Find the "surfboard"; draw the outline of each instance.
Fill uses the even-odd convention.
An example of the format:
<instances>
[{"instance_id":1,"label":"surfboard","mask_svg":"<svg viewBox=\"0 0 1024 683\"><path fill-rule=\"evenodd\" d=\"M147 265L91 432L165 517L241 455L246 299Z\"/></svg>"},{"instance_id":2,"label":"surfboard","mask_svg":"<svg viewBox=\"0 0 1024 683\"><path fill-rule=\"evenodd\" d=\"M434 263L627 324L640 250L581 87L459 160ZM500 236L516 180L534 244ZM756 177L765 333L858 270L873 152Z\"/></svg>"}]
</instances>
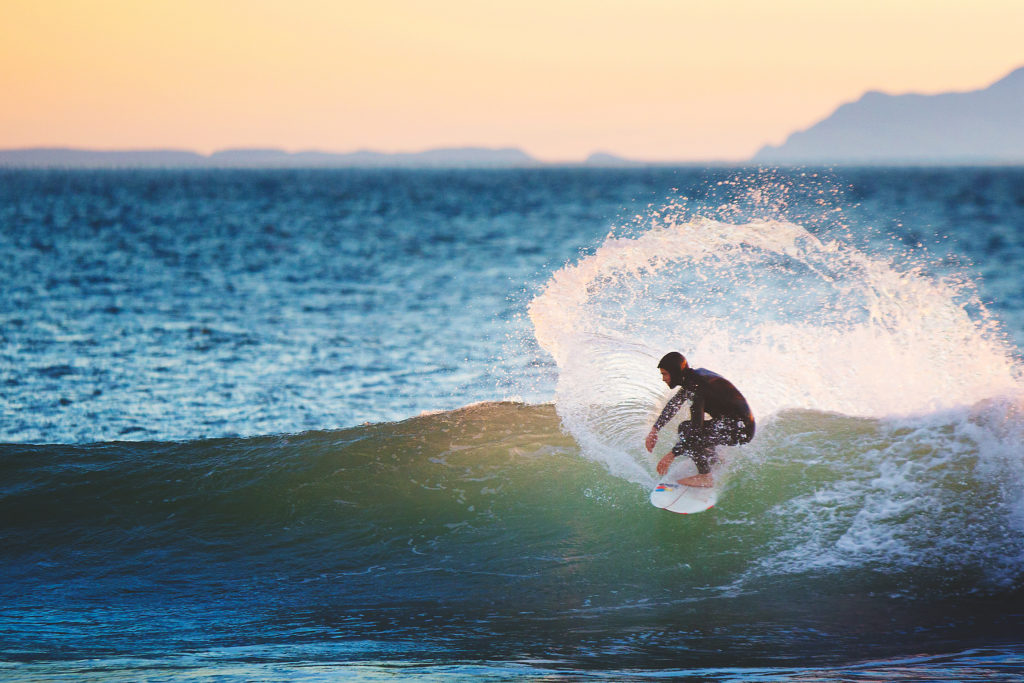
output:
<instances>
[{"instance_id":1,"label":"surfboard","mask_svg":"<svg viewBox=\"0 0 1024 683\"><path fill-rule=\"evenodd\" d=\"M650 495L650 501L653 506L681 514L691 514L701 512L711 508L717 503L718 495L722 485L720 472L717 467L713 469L715 476L715 486L710 488L685 486L677 483L677 480L696 473L696 469L689 459L678 458L669 471L655 486Z\"/></svg>"},{"instance_id":2,"label":"surfboard","mask_svg":"<svg viewBox=\"0 0 1024 683\"><path fill-rule=\"evenodd\" d=\"M673 482L659 482L652 491L650 495L651 504L656 507L682 514L689 514L701 512L711 508L717 503L718 494L715 487L708 488L687 486Z\"/></svg>"}]
</instances>

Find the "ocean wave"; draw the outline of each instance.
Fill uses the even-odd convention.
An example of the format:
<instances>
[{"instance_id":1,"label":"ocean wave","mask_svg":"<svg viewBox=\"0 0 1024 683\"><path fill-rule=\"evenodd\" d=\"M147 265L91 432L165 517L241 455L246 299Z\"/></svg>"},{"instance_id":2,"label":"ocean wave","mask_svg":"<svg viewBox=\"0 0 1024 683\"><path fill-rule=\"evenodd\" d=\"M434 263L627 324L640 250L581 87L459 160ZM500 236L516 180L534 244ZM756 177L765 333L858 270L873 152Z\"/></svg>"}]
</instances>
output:
<instances>
[{"instance_id":1,"label":"ocean wave","mask_svg":"<svg viewBox=\"0 0 1024 683\"><path fill-rule=\"evenodd\" d=\"M647 488L617 476L582 456L580 446L565 432L553 406L493 403L402 421L327 432L184 442L0 447L0 514L6 522L2 535L12 576L30 577L44 563L47 573L182 571L200 558L209 568L238 557L261 566L315 566L326 575L371 591L386 576L402 576L403 593L487 590L485 577L504 576L546 594L568 572L587 595L622 581L640 593L667 579L711 591L758 590L769 580L843 579L856 574L880 591L1009 591L1024 571L1024 473L1017 455L1024 424L1020 401L992 401L925 417L890 420L802 410L782 412L765 424L752 445L725 452L723 497L714 510L689 518L658 511L647 504ZM653 469L653 455L636 466ZM154 553L168 569L153 568Z\"/></svg>"}]
</instances>

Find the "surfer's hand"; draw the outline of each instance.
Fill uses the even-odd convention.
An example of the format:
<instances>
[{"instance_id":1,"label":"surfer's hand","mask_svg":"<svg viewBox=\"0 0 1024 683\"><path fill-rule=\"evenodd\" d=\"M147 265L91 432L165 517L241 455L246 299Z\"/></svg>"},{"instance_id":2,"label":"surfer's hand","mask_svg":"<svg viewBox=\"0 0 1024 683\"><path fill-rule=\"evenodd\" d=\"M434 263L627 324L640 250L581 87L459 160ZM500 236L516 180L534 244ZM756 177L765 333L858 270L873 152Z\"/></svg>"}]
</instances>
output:
<instances>
[{"instance_id":1,"label":"surfer's hand","mask_svg":"<svg viewBox=\"0 0 1024 683\"><path fill-rule=\"evenodd\" d=\"M664 476L667 472L675 457L674 453L670 452L659 461L656 467L657 474Z\"/></svg>"},{"instance_id":2,"label":"surfer's hand","mask_svg":"<svg viewBox=\"0 0 1024 683\"><path fill-rule=\"evenodd\" d=\"M646 448L648 452L652 452L656 444L658 439L658 434L656 429L652 429L646 438L645 443Z\"/></svg>"}]
</instances>

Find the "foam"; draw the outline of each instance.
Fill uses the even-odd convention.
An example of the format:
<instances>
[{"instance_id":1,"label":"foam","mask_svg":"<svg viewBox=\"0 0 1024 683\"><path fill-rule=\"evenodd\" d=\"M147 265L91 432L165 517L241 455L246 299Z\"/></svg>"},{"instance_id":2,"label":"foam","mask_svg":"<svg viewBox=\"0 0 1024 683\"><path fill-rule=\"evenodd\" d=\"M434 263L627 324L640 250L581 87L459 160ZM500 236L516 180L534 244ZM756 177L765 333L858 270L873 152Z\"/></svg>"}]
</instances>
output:
<instances>
[{"instance_id":1,"label":"foam","mask_svg":"<svg viewBox=\"0 0 1024 683\"><path fill-rule=\"evenodd\" d=\"M1013 348L968 285L928 275L923 266L898 266L892 256L869 254L838 238L819 238L800 225L782 220L757 220L736 225L706 218L679 219L663 211L651 227L635 235L609 236L595 252L557 271L528 308L538 344L554 358L558 368L555 405L566 429L581 443L586 456L604 463L612 473L640 483L650 483L651 458L639 446L667 393L654 366L666 350L681 350L696 367L707 367L730 378L747 397L757 418L763 422L785 410L804 409L875 418L926 415L1021 392L1020 370L1013 359Z\"/></svg>"}]
</instances>

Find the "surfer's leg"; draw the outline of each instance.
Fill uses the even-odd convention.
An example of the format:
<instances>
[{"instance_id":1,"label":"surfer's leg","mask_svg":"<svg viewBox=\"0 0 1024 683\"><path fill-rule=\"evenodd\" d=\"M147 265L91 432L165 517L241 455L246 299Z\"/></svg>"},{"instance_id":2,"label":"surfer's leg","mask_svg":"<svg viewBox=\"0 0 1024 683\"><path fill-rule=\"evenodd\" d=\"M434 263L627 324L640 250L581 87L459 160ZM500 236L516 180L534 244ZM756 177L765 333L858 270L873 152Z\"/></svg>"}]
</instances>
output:
<instances>
[{"instance_id":1,"label":"surfer's leg","mask_svg":"<svg viewBox=\"0 0 1024 683\"><path fill-rule=\"evenodd\" d=\"M705 439L699 438L690 430L681 430L680 439L673 448L673 452L677 457L684 455L692 459L697 468L698 474L678 480L678 483L689 486L702 487L713 487L713 478L711 472L711 465L715 456L714 446L708 443Z\"/></svg>"}]
</instances>

